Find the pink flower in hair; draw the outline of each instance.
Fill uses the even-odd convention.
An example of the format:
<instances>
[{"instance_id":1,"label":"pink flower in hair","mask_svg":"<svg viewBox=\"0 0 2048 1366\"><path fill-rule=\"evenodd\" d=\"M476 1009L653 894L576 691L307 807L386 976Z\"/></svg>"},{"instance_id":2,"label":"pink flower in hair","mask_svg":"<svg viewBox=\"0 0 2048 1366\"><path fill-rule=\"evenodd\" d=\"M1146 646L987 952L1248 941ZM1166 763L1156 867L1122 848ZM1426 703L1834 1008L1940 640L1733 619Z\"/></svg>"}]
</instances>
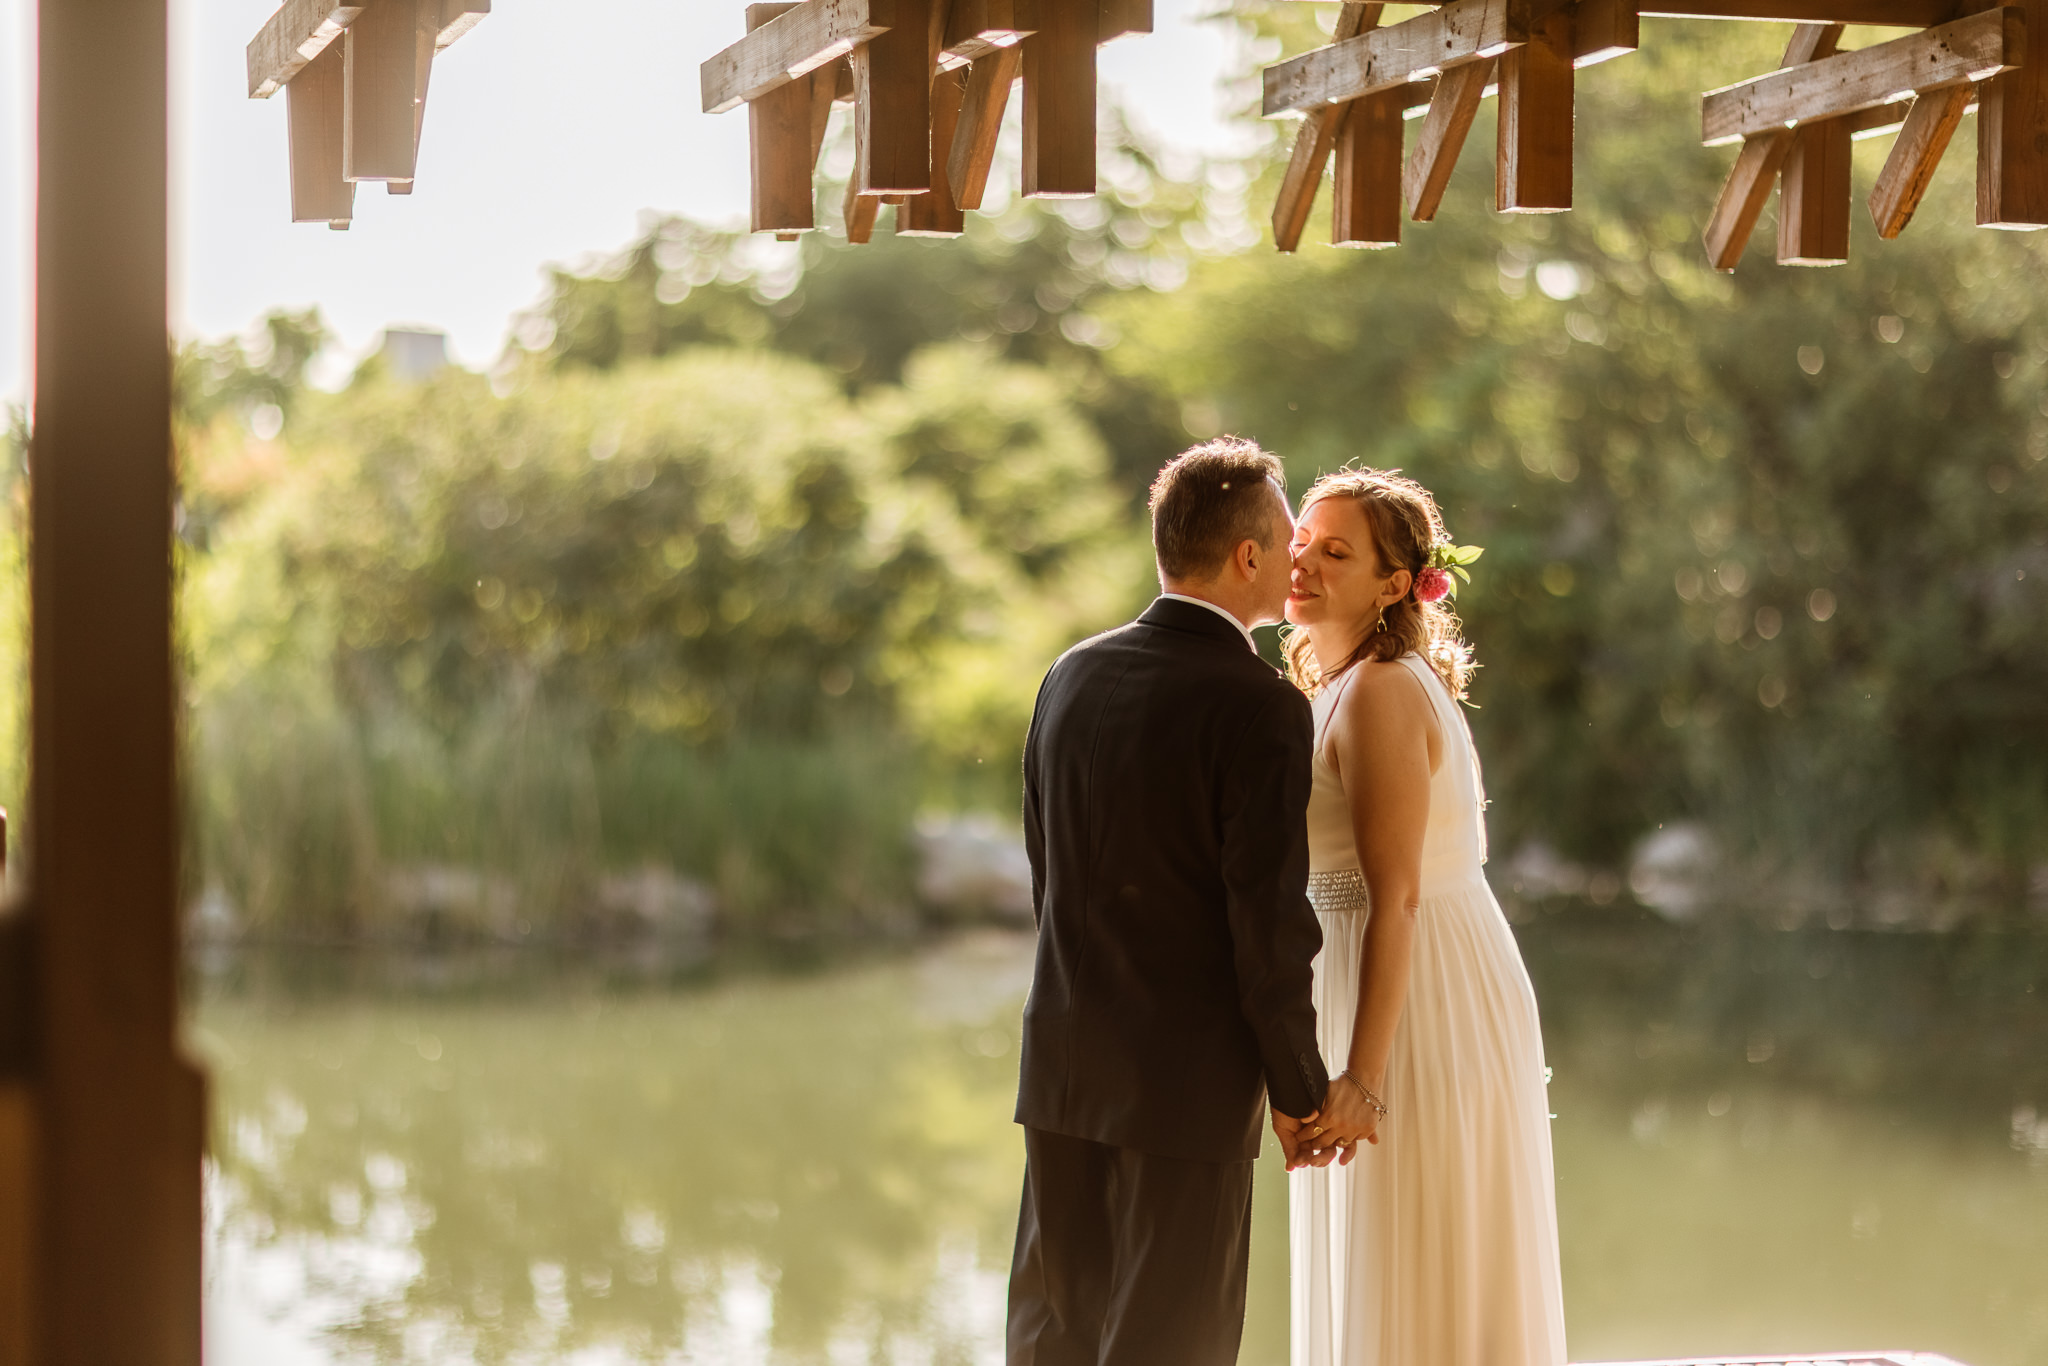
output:
<instances>
[{"instance_id":1,"label":"pink flower in hair","mask_svg":"<svg viewBox=\"0 0 2048 1366\"><path fill-rule=\"evenodd\" d=\"M1450 575L1443 569L1432 566L1423 569L1415 578L1413 592L1415 599L1422 604L1434 604L1451 595L1453 587Z\"/></svg>"}]
</instances>

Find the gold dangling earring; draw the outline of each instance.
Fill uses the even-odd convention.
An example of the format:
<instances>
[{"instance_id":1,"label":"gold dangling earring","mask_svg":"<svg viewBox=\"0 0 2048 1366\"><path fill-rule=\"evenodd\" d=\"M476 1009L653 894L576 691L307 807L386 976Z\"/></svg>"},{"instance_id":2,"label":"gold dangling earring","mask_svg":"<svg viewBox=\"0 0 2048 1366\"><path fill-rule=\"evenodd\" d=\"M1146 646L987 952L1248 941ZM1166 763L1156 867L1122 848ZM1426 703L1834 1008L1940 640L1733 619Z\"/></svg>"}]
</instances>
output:
<instances>
[{"instance_id":1,"label":"gold dangling earring","mask_svg":"<svg viewBox=\"0 0 2048 1366\"><path fill-rule=\"evenodd\" d=\"M1374 635L1385 634L1387 629L1385 619L1385 609L1383 605L1379 610Z\"/></svg>"}]
</instances>

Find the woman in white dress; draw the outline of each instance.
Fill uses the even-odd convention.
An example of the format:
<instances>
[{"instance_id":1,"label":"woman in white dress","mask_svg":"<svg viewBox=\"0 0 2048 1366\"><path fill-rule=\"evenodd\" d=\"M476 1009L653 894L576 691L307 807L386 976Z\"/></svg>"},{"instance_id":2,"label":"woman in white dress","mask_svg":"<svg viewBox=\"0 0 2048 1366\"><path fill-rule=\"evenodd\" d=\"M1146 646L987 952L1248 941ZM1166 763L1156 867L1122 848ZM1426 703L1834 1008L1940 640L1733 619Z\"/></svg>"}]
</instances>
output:
<instances>
[{"instance_id":1,"label":"woman in white dress","mask_svg":"<svg viewBox=\"0 0 2048 1366\"><path fill-rule=\"evenodd\" d=\"M1303 1123L1290 1187L1294 1366L1562 1366L1566 1359L1545 1071L1536 1000L1516 943L1485 878L1484 796L1469 731L1459 707L1472 664L1455 617L1441 602L1468 553L1452 548L1431 494L1397 474L1358 468L1323 477L1306 493L1296 538L1288 656L1293 679L1312 697L1317 732L1310 808L1311 893L1325 936L1314 985L1321 1046L1332 1067L1344 1064L1321 1114Z\"/></svg>"}]
</instances>

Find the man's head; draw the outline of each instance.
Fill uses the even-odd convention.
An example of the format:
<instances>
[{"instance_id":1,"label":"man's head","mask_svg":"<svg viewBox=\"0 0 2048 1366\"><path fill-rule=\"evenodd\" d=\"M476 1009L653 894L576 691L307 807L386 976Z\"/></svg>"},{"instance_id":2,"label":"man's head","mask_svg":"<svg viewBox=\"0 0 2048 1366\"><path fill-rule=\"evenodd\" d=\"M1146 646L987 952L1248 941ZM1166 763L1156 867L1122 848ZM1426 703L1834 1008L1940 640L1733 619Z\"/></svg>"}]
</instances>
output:
<instances>
[{"instance_id":1,"label":"man's head","mask_svg":"<svg viewBox=\"0 0 2048 1366\"><path fill-rule=\"evenodd\" d=\"M1203 598L1227 609L1249 626L1279 621L1286 602L1291 564L1287 548L1293 533L1281 461L1252 442L1226 436L1198 445L1171 460L1153 481L1150 500L1153 540L1161 584L1166 591Z\"/></svg>"}]
</instances>

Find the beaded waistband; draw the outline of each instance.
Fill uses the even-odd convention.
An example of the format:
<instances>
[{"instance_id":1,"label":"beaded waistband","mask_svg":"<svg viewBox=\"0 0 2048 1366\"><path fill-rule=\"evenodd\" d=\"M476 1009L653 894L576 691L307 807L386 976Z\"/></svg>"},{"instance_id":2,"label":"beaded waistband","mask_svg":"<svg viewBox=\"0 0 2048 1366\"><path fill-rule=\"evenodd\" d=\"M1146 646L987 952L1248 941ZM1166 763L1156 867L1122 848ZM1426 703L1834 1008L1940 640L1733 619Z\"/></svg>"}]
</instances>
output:
<instances>
[{"instance_id":1,"label":"beaded waistband","mask_svg":"<svg viewBox=\"0 0 2048 1366\"><path fill-rule=\"evenodd\" d=\"M1369 894L1362 871L1357 869L1310 872L1308 892L1312 907L1318 912L1362 911L1369 908Z\"/></svg>"}]
</instances>

